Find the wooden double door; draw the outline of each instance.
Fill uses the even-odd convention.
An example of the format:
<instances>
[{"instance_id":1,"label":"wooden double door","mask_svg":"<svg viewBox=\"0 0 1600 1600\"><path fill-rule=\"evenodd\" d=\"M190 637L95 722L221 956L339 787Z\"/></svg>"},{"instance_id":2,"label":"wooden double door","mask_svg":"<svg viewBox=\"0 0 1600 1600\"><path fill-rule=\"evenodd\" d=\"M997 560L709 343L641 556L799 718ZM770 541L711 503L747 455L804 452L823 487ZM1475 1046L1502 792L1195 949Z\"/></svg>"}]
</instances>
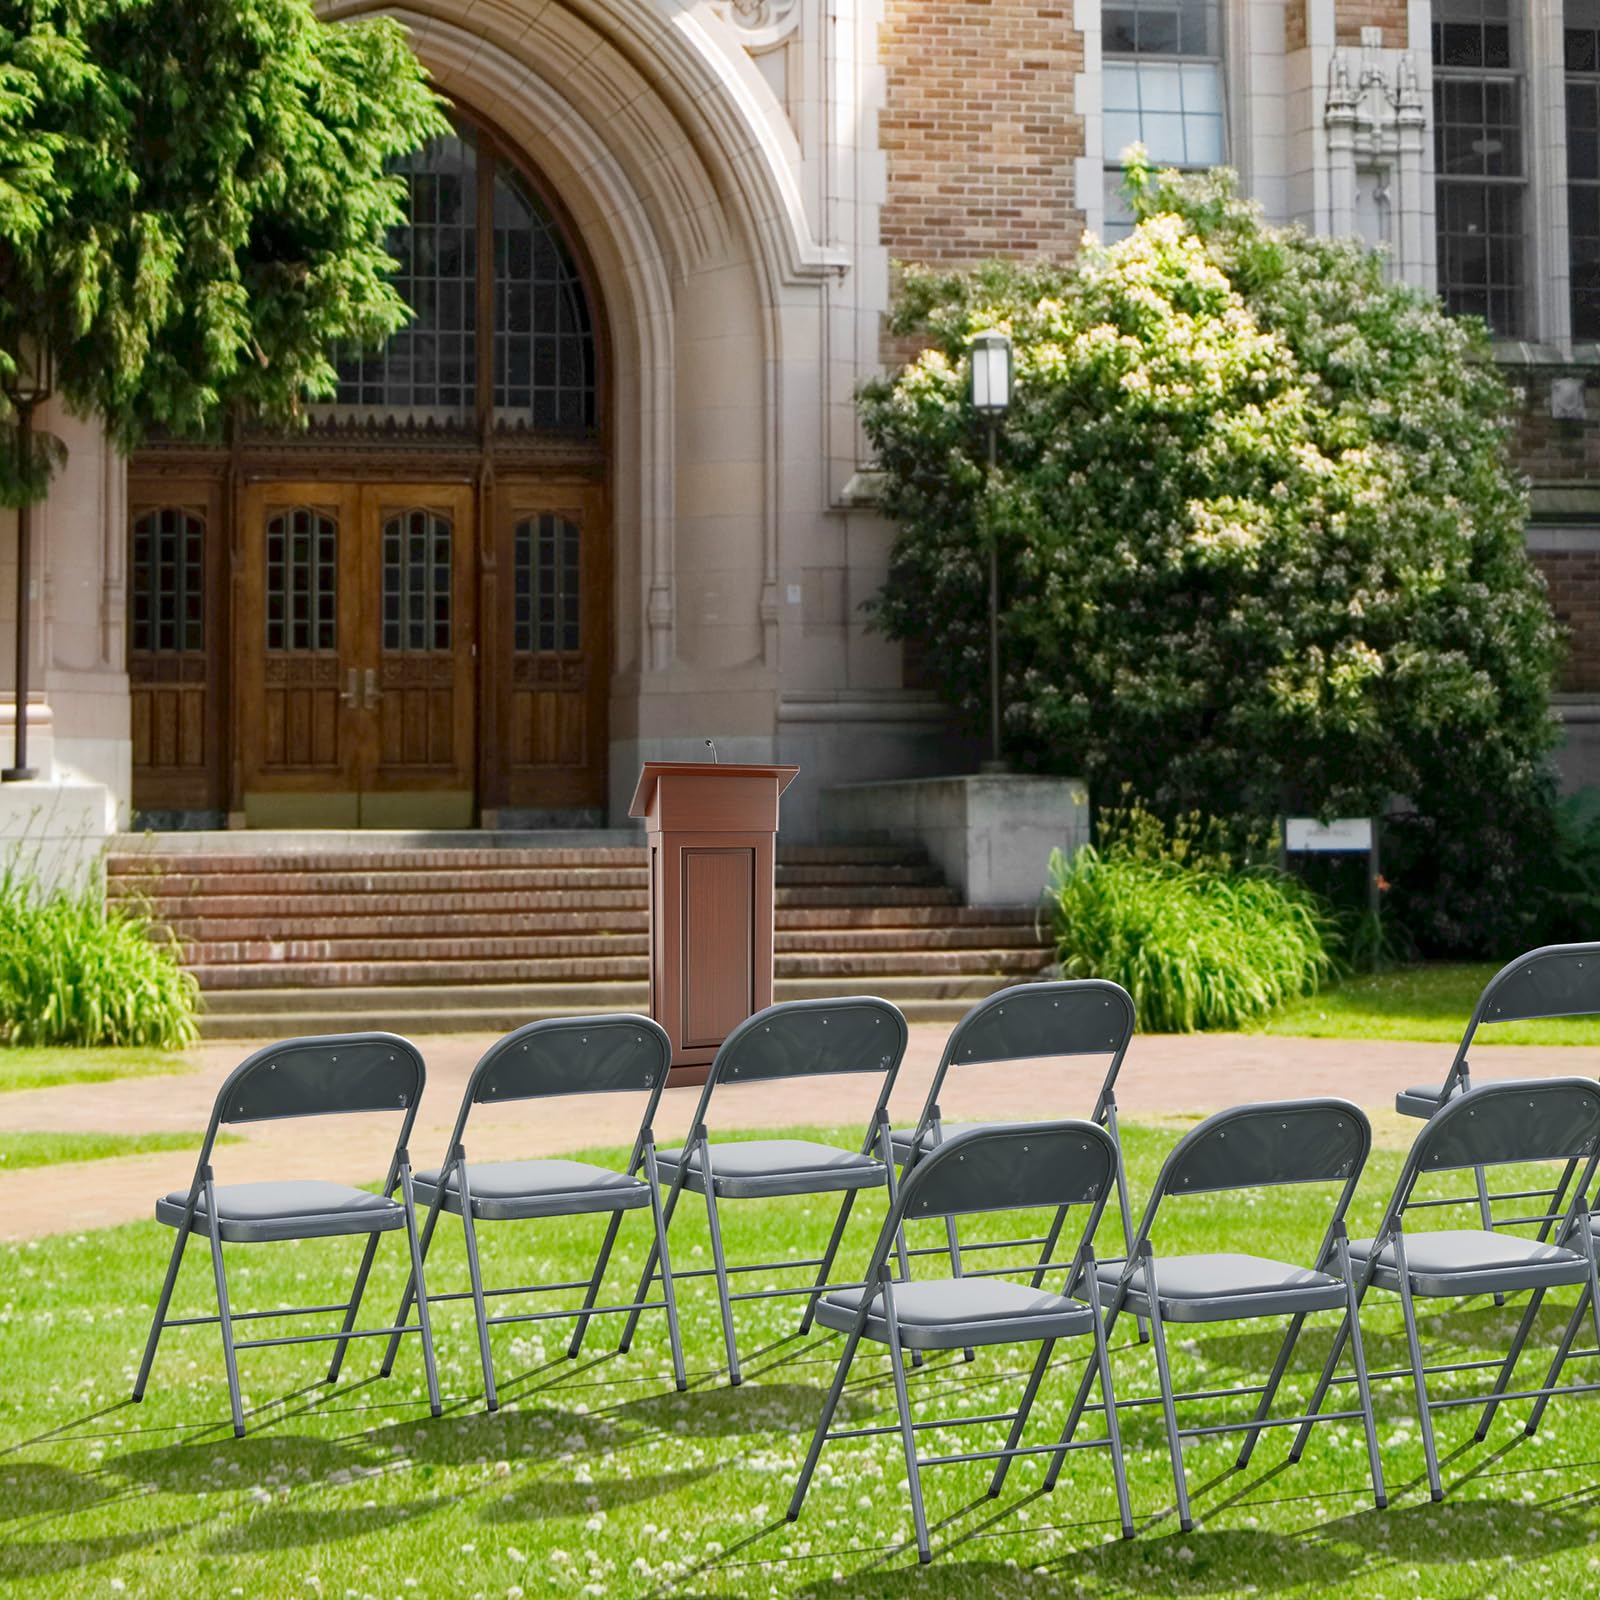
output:
<instances>
[{"instance_id":1,"label":"wooden double door","mask_svg":"<svg viewBox=\"0 0 1600 1600\"><path fill-rule=\"evenodd\" d=\"M249 482L235 495L139 487L132 497L134 590L130 656L135 732L135 808L146 811L219 808L247 827L474 827L485 810L511 808L554 819L603 808L608 640L606 539L598 489L537 482L505 485L489 502L471 483L270 480ZM191 620L176 629L152 624L171 613ZM233 529L220 527L231 498Z\"/></svg>"}]
</instances>

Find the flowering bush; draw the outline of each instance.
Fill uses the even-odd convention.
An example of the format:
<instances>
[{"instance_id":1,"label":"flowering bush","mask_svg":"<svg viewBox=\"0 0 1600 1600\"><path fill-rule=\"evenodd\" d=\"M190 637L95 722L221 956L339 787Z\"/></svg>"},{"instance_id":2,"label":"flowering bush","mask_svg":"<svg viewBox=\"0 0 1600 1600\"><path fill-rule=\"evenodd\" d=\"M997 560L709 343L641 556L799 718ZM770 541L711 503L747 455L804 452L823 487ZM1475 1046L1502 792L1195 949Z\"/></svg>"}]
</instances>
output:
<instances>
[{"instance_id":1,"label":"flowering bush","mask_svg":"<svg viewBox=\"0 0 1600 1600\"><path fill-rule=\"evenodd\" d=\"M1381 260L1361 245L1267 226L1226 174L1181 176L1134 165L1129 179L1140 224L1115 246L1087 245L1072 264L989 265L966 275L907 272L895 328L928 341L918 361L861 393L862 417L883 468L882 508L901 528L874 618L891 637L916 641L938 687L981 728L987 703L986 548L998 541L1006 752L1022 765L1128 784L1164 811L1268 817L1283 811L1370 814L1400 798L1427 837L1448 836L1461 870L1396 879L1396 905L1435 947L1505 937L1515 882L1548 809L1546 761L1556 728L1548 705L1559 637L1524 546L1525 491L1504 450L1510 396L1489 360L1481 326L1446 317L1432 298L1383 280ZM1002 327L1015 341L1016 392L989 484L983 436L966 400L964 350L974 331Z\"/></svg>"}]
</instances>

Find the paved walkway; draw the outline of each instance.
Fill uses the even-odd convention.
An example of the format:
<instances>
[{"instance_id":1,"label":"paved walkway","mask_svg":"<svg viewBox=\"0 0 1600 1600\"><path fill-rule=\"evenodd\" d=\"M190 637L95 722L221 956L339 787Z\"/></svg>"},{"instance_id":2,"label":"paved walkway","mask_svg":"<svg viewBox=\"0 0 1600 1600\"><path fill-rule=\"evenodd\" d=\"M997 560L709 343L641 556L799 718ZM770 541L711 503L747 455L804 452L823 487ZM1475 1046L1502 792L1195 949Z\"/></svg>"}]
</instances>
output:
<instances>
[{"instance_id":1,"label":"paved walkway","mask_svg":"<svg viewBox=\"0 0 1600 1600\"><path fill-rule=\"evenodd\" d=\"M1138 1037L1126 1058L1116 1091L1124 1116L1146 1120L1203 1112L1248 1100L1323 1093L1345 1095L1373 1113L1379 1142L1405 1147L1417 1125L1392 1113L1395 1091L1410 1084L1442 1080L1452 1049L1442 1044L1356 1042L1235 1035ZM0 1139L10 1131L196 1131L197 1143L220 1083L249 1047L222 1043L197 1048L198 1072L0 1094ZM193 1159L170 1152L0 1174L0 1238L23 1238L110 1225L149 1216L157 1194L188 1185ZM370 1116L241 1125L242 1143L219 1149L215 1163L219 1182L318 1176L370 1182L382 1175L397 1127L389 1118ZM477 1159L548 1155L632 1141L641 1105L633 1096L559 1098L474 1112L468 1150ZM949 1120L1087 1114L1095 1094L1099 1062L1069 1061L952 1072L941 1102ZM734 1086L718 1092L717 1128L865 1122L875 1087L863 1076L812 1088L792 1083ZM430 1080L412 1139L413 1160L420 1168L439 1162L471 1067L492 1040L486 1036L442 1036L422 1039ZM914 1121L948 1032L942 1025L912 1025L910 1046L891 1105L899 1120ZM1480 1070L1497 1077L1593 1071L1590 1052L1559 1048L1500 1047L1480 1053ZM657 1138L664 1147L682 1139L699 1090L668 1090L657 1117Z\"/></svg>"}]
</instances>

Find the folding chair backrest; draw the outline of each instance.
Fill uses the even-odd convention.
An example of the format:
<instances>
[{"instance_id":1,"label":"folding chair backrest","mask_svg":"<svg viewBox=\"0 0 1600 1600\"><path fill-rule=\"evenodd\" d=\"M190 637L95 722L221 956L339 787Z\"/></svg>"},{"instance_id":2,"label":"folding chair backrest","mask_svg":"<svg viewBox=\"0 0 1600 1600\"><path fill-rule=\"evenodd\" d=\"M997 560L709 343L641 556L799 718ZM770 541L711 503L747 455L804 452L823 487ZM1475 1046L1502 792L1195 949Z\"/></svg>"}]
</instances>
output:
<instances>
[{"instance_id":1,"label":"folding chair backrest","mask_svg":"<svg viewBox=\"0 0 1600 1600\"><path fill-rule=\"evenodd\" d=\"M1156 1184L1155 1196L1205 1193L1256 1187L1352 1180L1363 1167L1371 1146L1371 1126L1363 1111L1348 1101L1330 1098L1244 1105L1217 1113L1186 1134L1169 1155Z\"/></svg>"},{"instance_id":2,"label":"folding chair backrest","mask_svg":"<svg viewBox=\"0 0 1600 1600\"><path fill-rule=\"evenodd\" d=\"M1018 985L999 991L974 1005L957 1023L947 1043L942 1067L1077 1054L1116 1054L1125 1049L1134 1029L1134 1007L1128 992L1109 980L1085 979Z\"/></svg>"},{"instance_id":3,"label":"folding chair backrest","mask_svg":"<svg viewBox=\"0 0 1600 1600\"><path fill-rule=\"evenodd\" d=\"M753 1015L733 1030L718 1049L710 1070L707 1089L717 1082L751 1082L803 1076L865 1072L893 1075L902 1060L908 1037L905 1019L895 1006L872 996L782 1002Z\"/></svg>"},{"instance_id":4,"label":"folding chair backrest","mask_svg":"<svg viewBox=\"0 0 1600 1600\"><path fill-rule=\"evenodd\" d=\"M401 1110L412 1116L426 1080L421 1052L410 1041L389 1033L368 1032L289 1039L257 1050L232 1072L219 1093L213 1123L238 1123L316 1115Z\"/></svg>"},{"instance_id":5,"label":"folding chair backrest","mask_svg":"<svg viewBox=\"0 0 1600 1600\"><path fill-rule=\"evenodd\" d=\"M901 1190L901 1212L907 1220L1007 1209L1053 1208L1071 1205L1102 1205L1114 1186L1118 1150L1106 1130L1088 1121L1060 1121L968 1130L953 1135L914 1167Z\"/></svg>"},{"instance_id":6,"label":"folding chair backrest","mask_svg":"<svg viewBox=\"0 0 1600 1600\"><path fill-rule=\"evenodd\" d=\"M642 1016L615 1014L541 1019L518 1028L491 1046L475 1067L469 1095L476 1103L495 1103L548 1096L604 1092L660 1091L670 1064L672 1049L669 1037L657 1022Z\"/></svg>"},{"instance_id":7,"label":"folding chair backrest","mask_svg":"<svg viewBox=\"0 0 1600 1600\"><path fill-rule=\"evenodd\" d=\"M1568 1077L1486 1085L1466 1092L1443 1107L1419 1132L1408 1162L1407 1175L1508 1163L1579 1159L1593 1154L1600 1139L1600 1084L1591 1079Z\"/></svg>"},{"instance_id":8,"label":"folding chair backrest","mask_svg":"<svg viewBox=\"0 0 1600 1600\"><path fill-rule=\"evenodd\" d=\"M1524 954L1501 969L1486 986L1475 1009L1474 1024L1480 1024L1600 1013L1600 943L1546 946Z\"/></svg>"}]
</instances>

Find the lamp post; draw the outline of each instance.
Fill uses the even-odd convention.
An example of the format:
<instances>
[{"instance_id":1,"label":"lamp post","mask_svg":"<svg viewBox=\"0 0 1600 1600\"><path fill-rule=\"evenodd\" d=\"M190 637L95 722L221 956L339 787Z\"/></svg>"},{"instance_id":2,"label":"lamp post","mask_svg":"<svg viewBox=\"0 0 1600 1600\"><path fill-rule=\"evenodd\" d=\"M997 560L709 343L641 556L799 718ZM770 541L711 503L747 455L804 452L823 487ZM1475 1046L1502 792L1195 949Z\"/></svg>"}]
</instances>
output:
<instances>
[{"instance_id":1,"label":"lamp post","mask_svg":"<svg viewBox=\"0 0 1600 1600\"><path fill-rule=\"evenodd\" d=\"M0 771L0 782L30 780L38 774L27 762L27 721L29 650L29 590L31 579L31 508L24 490L17 512L17 604L15 674L15 751L13 765ZM6 394L17 413L17 442L19 481L25 485L32 465L33 408L49 398L53 388L53 361L47 345L31 336L22 335L14 352L15 370L5 383Z\"/></svg>"},{"instance_id":2,"label":"lamp post","mask_svg":"<svg viewBox=\"0 0 1600 1600\"><path fill-rule=\"evenodd\" d=\"M989 481L985 491L992 494L997 467L998 430L1011 404L1013 380L1012 342L1001 332L990 330L975 334L970 345L970 395L972 407L983 420L987 430ZM989 623L991 758L981 765L984 771L998 772L1006 770L1001 751L1000 663L998 605L998 532L990 518L988 545L989 571L988 595Z\"/></svg>"}]
</instances>

